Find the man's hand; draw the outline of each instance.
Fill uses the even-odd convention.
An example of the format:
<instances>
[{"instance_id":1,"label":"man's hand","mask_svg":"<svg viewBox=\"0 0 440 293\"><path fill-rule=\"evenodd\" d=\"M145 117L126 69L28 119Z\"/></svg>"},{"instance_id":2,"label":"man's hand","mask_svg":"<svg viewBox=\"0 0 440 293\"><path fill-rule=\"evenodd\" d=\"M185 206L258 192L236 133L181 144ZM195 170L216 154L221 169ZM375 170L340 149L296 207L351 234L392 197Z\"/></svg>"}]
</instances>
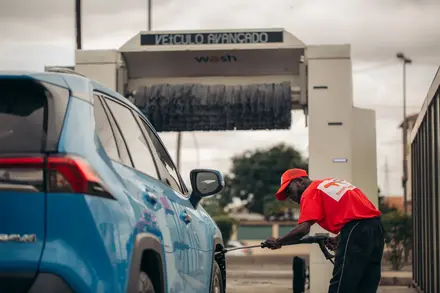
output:
<instances>
[{"instance_id":1,"label":"man's hand","mask_svg":"<svg viewBox=\"0 0 440 293\"><path fill-rule=\"evenodd\" d=\"M338 239L339 241L338 237L329 237L325 243L325 245L328 249L332 251L336 251L338 244Z\"/></svg>"},{"instance_id":2,"label":"man's hand","mask_svg":"<svg viewBox=\"0 0 440 293\"><path fill-rule=\"evenodd\" d=\"M276 238L272 237L268 237L264 243L269 247L267 248L273 249L271 250L275 250L281 248L282 246L277 240Z\"/></svg>"}]
</instances>

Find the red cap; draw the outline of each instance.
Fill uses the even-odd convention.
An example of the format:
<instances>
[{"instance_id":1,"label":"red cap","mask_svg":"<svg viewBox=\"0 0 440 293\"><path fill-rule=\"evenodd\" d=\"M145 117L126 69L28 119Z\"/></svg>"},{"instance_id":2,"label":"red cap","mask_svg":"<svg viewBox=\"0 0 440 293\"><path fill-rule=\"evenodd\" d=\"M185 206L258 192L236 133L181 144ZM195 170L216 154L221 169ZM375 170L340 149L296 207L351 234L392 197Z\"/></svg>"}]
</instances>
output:
<instances>
[{"instance_id":1,"label":"red cap","mask_svg":"<svg viewBox=\"0 0 440 293\"><path fill-rule=\"evenodd\" d=\"M304 177L308 177L308 175L306 171L302 169L298 169L296 168L294 169L290 169L284 172L281 178L281 185L279 189L276 194L277 199L282 201L287 199L286 189L292 180L297 178Z\"/></svg>"}]
</instances>

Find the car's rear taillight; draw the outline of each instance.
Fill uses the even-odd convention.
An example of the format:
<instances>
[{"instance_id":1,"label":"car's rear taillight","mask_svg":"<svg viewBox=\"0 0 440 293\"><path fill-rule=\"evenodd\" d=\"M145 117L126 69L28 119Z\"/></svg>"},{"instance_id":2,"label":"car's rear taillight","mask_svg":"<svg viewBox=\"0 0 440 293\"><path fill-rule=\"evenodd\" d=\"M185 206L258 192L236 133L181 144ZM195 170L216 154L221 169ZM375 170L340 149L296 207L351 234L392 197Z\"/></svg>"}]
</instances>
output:
<instances>
[{"instance_id":1,"label":"car's rear taillight","mask_svg":"<svg viewBox=\"0 0 440 293\"><path fill-rule=\"evenodd\" d=\"M48 157L8 157L0 158L0 170L8 170L11 172L18 172L21 170L45 170L45 191L51 193L80 193L114 199L104 186L101 180L86 161L78 157L72 156L50 156Z\"/></svg>"}]
</instances>

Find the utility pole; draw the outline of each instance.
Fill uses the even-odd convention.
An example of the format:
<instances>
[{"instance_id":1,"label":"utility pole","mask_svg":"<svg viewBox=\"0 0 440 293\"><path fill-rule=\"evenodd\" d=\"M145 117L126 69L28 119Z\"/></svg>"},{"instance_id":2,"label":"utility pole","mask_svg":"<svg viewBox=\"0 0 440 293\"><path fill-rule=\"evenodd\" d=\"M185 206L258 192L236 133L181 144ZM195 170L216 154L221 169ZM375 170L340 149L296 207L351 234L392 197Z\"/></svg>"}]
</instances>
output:
<instances>
[{"instance_id":1,"label":"utility pole","mask_svg":"<svg viewBox=\"0 0 440 293\"><path fill-rule=\"evenodd\" d=\"M402 61L403 65L403 123L402 127L403 137L403 173L402 180L404 203L403 202L404 212L405 217L408 213L407 202L407 182L408 178L407 161L408 137L408 128L406 110L406 64L412 64L412 60L408 58L402 52L396 53L397 58Z\"/></svg>"},{"instance_id":2,"label":"utility pole","mask_svg":"<svg viewBox=\"0 0 440 293\"><path fill-rule=\"evenodd\" d=\"M148 8L147 15L148 18L147 23L147 30L150 31L151 31L152 23L152 0L147 0L147 10Z\"/></svg>"},{"instance_id":3,"label":"utility pole","mask_svg":"<svg viewBox=\"0 0 440 293\"><path fill-rule=\"evenodd\" d=\"M384 180L385 178L384 187L385 185L384 191L384 195L386 196L390 195L389 192L389 170L388 159L386 156L385 161L384 170L385 176Z\"/></svg>"},{"instance_id":4,"label":"utility pole","mask_svg":"<svg viewBox=\"0 0 440 293\"><path fill-rule=\"evenodd\" d=\"M75 20L76 40L76 49L81 50L82 48L82 24L81 5L81 0L75 0Z\"/></svg>"}]
</instances>

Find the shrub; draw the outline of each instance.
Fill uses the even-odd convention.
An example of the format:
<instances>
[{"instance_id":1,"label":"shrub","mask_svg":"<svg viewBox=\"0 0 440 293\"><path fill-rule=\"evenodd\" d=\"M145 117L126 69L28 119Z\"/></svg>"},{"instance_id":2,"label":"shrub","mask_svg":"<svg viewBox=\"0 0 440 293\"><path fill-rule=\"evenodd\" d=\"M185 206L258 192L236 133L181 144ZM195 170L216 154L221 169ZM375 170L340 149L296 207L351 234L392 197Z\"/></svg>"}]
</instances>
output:
<instances>
[{"instance_id":1,"label":"shrub","mask_svg":"<svg viewBox=\"0 0 440 293\"><path fill-rule=\"evenodd\" d=\"M385 231L385 242L390 249L391 250L387 256L388 260L391 262L393 270L399 270L404 266L405 253L411 248L412 238L412 224L411 217L403 215L398 212L391 212L383 215L383 223Z\"/></svg>"}]
</instances>

